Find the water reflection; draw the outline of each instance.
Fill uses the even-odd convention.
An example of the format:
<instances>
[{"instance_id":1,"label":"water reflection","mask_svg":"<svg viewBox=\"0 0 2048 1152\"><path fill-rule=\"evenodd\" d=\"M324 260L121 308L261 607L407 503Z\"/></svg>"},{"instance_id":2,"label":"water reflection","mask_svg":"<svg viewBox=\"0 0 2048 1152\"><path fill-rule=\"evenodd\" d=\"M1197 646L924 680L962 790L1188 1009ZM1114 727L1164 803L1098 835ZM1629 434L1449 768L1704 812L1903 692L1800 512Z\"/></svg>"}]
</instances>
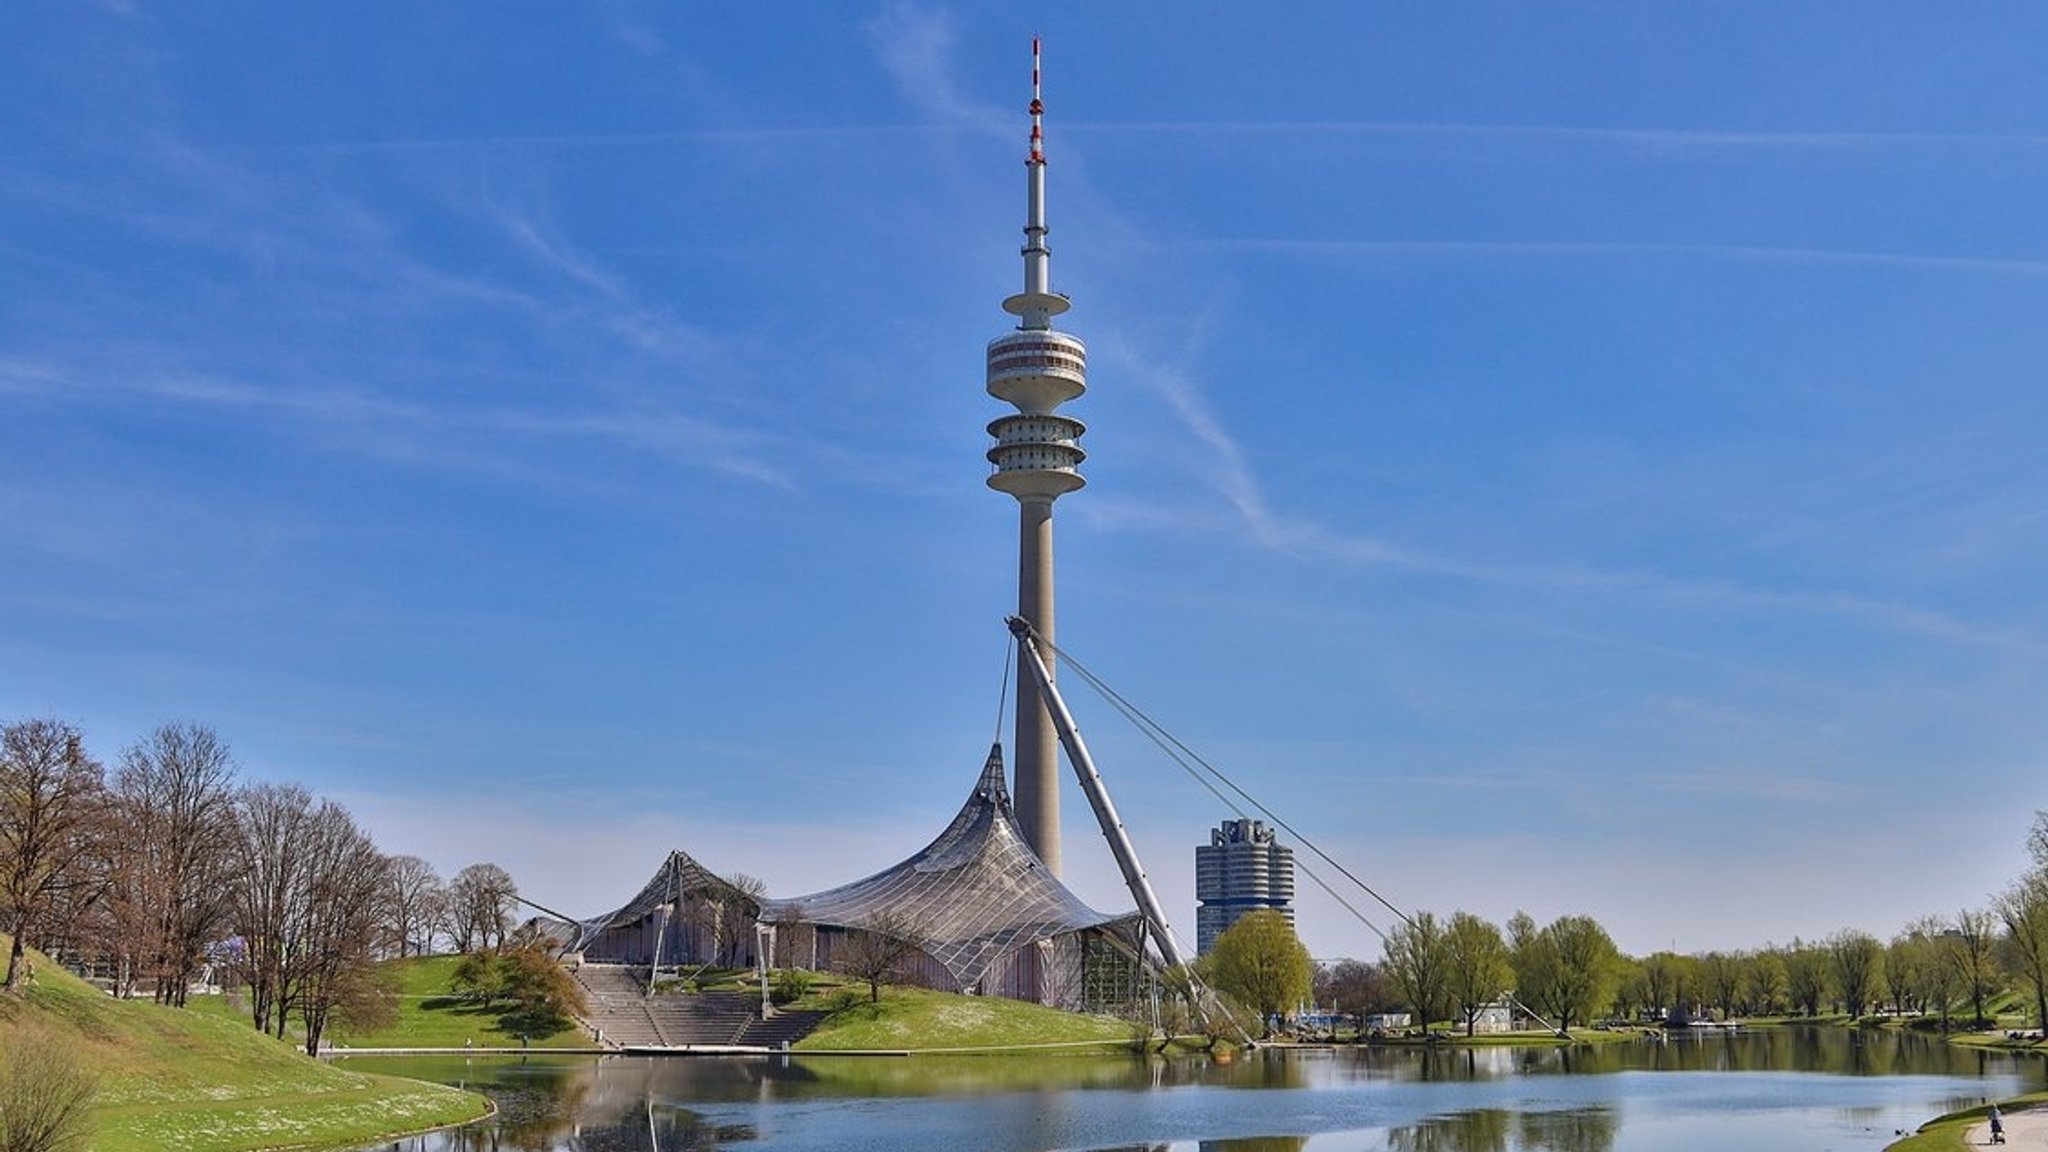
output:
<instances>
[{"instance_id":1,"label":"water reflection","mask_svg":"<svg viewBox=\"0 0 2048 1152\"><path fill-rule=\"evenodd\" d=\"M1037 1152L1048 1147L1123 1152L1295 1152L1385 1147L1406 1152L1613 1152L1688 1147L1699 1134L1749 1122L1777 1136L1795 1127L1819 1149L1833 1136L1911 1125L1960 1101L2021 1091L2042 1081L2041 1065L1895 1033L1777 1028L1753 1033L1593 1046L1265 1051L1229 1064L1132 1058L766 1058L744 1059L585 1057L351 1059L348 1066L445 1082L489 1094L499 1115L476 1126L378 1146L390 1152L794 1152L882 1145L914 1152Z\"/></svg>"}]
</instances>

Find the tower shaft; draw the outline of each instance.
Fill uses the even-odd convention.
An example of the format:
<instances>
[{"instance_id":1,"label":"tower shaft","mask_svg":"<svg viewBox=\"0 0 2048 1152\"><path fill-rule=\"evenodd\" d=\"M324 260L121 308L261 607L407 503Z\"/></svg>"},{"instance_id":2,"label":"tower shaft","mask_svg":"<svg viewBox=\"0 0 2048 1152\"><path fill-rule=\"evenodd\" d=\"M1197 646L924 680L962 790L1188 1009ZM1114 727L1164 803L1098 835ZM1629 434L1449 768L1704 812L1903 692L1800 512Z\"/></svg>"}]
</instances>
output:
<instances>
[{"instance_id":1,"label":"tower shaft","mask_svg":"<svg viewBox=\"0 0 2048 1152\"><path fill-rule=\"evenodd\" d=\"M1028 666L1032 656L1021 649L1026 640L1019 640L1015 740L1016 779L1012 790L1015 810L1024 838L1054 876L1061 874L1058 747L1054 721ZM1052 500L1021 500L1019 506L1019 586L1018 613L1048 645L1053 644L1054 608ZM1053 666L1051 651L1039 653L1048 670Z\"/></svg>"},{"instance_id":2,"label":"tower shaft","mask_svg":"<svg viewBox=\"0 0 2048 1152\"><path fill-rule=\"evenodd\" d=\"M994 469L986 483L1019 501L1019 612L1049 647L1054 630L1053 501L1086 483L1077 468L1086 456L1077 441L1086 428L1080 421L1055 413L1058 406L1085 393L1086 348L1081 340L1052 328L1052 319L1068 310L1069 300L1052 290L1045 210L1045 178L1038 42L1034 40L1030 148L1026 161L1027 177L1023 291L1002 301L1004 310L1019 319L1013 331L988 343L986 387L990 395L1014 406L1017 413L992 420L987 429L997 442L986 454ZM1025 840L1055 877L1061 870L1058 745L1053 721L1020 651L1016 706L1014 804ZM1055 657L1048 647L1037 654L1050 671Z\"/></svg>"}]
</instances>

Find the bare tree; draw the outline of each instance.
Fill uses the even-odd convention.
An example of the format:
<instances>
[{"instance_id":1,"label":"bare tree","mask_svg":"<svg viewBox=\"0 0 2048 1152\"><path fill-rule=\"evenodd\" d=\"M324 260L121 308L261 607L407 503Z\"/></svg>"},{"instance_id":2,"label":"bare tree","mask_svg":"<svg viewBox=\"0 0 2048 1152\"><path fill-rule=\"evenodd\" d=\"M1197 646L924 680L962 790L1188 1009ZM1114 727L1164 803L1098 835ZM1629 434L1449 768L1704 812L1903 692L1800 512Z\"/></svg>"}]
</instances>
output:
<instances>
[{"instance_id":1,"label":"bare tree","mask_svg":"<svg viewBox=\"0 0 2048 1152\"><path fill-rule=\"evenodd\" d=\"M61 907L75 913L90 903L106 883L103 856L107 803L101 766L83 753L79 732L62 722L47 719L25 721L0 728L0 904L11 939L3 987L12 991L29 975L26 953Z\"/></svg>"},{"instance_id":2,"label":"bare tree","mask_svg":"<svg viewBox=\"0 0 2048 1152\"><path fill-rule=\"evenodd\" d=\"M389 886L390 863L342 806L323 800L310 818L304 840L308 901L305 922L303 979L298 1000L308 1055L317 1055L326 1026L336 1016L359 1020L385 1015L385 998L371 977L380 925L380 906Z\"/></svg>"},{"instance_id":3,"label":"bare tree","mask_svg":"<svg viewBox=\"0 0 2048 1152\"><path fill-rule=\"evenodd\" d=\"M413 953L424 954L429 953L437 912L435 906L442 898L442 883L437 872L430 863L417 856L404 855L391 858L389 862L388 881L382 908L386 936L385 947L401 958Z\"/></svg>"},{"instance_id":4,"label":"bare tree","mask_svg":"<svg viewBox=\"0 0 2048 1152\"><path fill-rule=\"evenodd\" d=\"M851 932L836 955L837 967L848 975L868 983L872 1003L879 1003L881 984L901 979L903 964L918 954L921 934L914 918L894 912L882 912L870 916Z\"/></svg>"},{"instance_id":5,"label":"bare tree","mask_svg":"<svg viewBox=\"0 0 2048 1152\"><path fill-rule=\"evenodd\" d=\"M238 969L250 992L252 1021L258 1031L275 1031L282 1037L302 969L302 930L310 897L307 860L301 849L313 816L313 799L304 789L289 785L259 784L243 790L238 799L235 845L235 924L243 943Z\"/></svg>"},{"instance_id":6,"label":"bare tree","mask_svg":"<svg viewBox=\"0 0 2048 1152\"><path fill-rule=\"evenodd\" d=\"M479 863L463 868L448 884L450 930L458 950L463 952L501 947L504 942L512 920L512 907L517 895L517 888L509 874L497 864Z\"/></svg>"},{"instance_id":7,"label":"bare tree","mask_svg":"<svg viewBox=\"0 0 2048 1152\"><path fill-rule=\"evenodd\" d=\"M1366 1015L1387 1012L1393 1005L1393 990L1385 966L1346 958L1318 972L1315 993L1317 1001L1334 1006L1336 1010L1352 1017L1362 1033Z\"/></svg>"},{"instance_id":8,"label":"bare tree","mask_svg":"<svg viewBox=\"0 0 2048 1152\"><path fill-rule=\"evenodd\" d=\"M112 896L121 905L115 923L124 936L123 953L153 981L156 1000L182 1007L209 945L218 937L232 915L233 764L227 745L210 728L187 722L162 726L125 752L117 778L117 810L123 828Z\"/></svg>"}]
</instances>

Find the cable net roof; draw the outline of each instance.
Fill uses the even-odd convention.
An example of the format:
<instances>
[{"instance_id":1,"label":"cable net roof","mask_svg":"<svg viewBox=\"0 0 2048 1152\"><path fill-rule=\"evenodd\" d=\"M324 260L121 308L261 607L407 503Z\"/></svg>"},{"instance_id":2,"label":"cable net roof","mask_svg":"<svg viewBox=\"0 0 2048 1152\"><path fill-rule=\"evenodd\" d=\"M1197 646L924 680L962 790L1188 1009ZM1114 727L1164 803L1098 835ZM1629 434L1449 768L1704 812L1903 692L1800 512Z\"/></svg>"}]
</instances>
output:
<instances>
[{"instance_id":1,"label":"cable net roof","mask_svg":"<svg viewBox=\"0 0 2048 1152\"><path fill-rule=\"evenodd\" d=\"M657 871L634 898L615 911L579 922L573 948L582 950L608 928L636 923L653 914L664 906L692 893L709 892L717 898L740 894L733 885L708 869L681 850L672 850Z\"/></svg>"},{"instance_id":2,"label":"cable net roof","mask_svg":"<svg viewBox=\"0 0 2048 1152\"><path fill-rule=\"evenodd\" d=\"M1014 820L1007 790L1000 745L993 746L975 787L949 826L931 843L904 862L861 880L807 896L764 902L762 920L882 931L909 939L952 974L962 988L973 988L1002 958L1022 946L1092 928L1116 926L1133 939L1138 913L1104 914L1087 906L1058 880L1028 846Z\"/></svg>"}]
</instances>

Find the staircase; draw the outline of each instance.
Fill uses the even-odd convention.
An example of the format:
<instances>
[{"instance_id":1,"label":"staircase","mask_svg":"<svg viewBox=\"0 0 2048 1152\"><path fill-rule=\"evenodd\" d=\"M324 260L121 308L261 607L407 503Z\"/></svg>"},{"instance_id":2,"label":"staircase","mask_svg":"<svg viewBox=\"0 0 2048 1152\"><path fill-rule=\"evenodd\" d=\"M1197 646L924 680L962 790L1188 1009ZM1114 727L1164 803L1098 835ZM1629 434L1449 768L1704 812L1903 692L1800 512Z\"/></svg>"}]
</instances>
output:
<instances>
[{"instance_id":1,"label":"staircase","mask_svg":"<svg viewBox=\"0 0 2048 1152\"><path fill-rule=\"evenodd\" d=\"M584 963L573 972L584 990L588 1008L586 1019L608 1047L641 1049L678 1048L778 1048L808 1035L825 1018L822 1012L784 1011L764 1020L759 1017L759 999L749 994L733 992L675 993L647 997L640 972L628 966Z\"/></svg>"}]
</instances>

